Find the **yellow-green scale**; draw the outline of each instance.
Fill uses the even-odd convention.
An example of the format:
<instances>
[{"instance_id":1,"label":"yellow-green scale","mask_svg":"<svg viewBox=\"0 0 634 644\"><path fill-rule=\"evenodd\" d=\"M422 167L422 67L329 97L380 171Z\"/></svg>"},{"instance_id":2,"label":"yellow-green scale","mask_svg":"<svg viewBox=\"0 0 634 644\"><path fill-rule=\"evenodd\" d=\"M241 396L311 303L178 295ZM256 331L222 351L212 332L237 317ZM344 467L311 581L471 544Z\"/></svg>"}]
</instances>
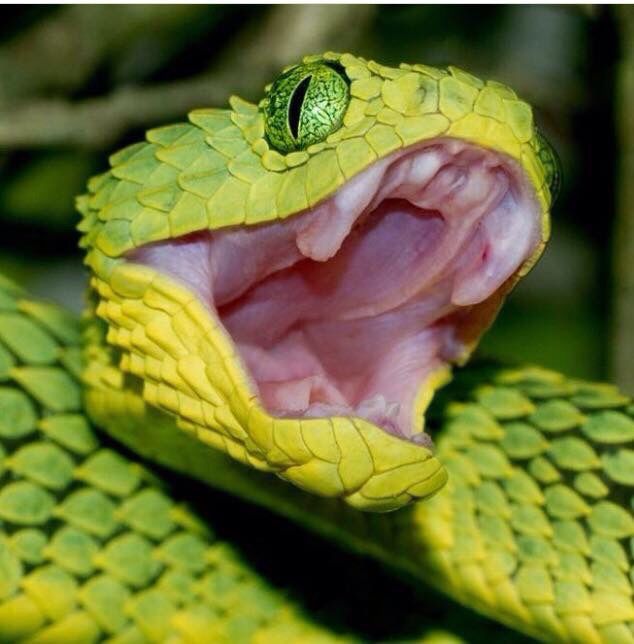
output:
<instances>
[{"instance_id":1,"label":"yellow-green scale","mask_svg":"<svg viewBox=\"0 0 634 644\"><path fill-rule=\"evenodd\" d=\"M79 329L77 319L55 307L34 300L3 279L0 283L0 641L57 644L167 642L278 642L282 639L312 642L351 641L355 638L334 634L317 624L250 567L230 545L215 537L212 527L190 511L156 475L110 446L104 445L83 414L80 400Z\"/></svg>"}]
</instances>

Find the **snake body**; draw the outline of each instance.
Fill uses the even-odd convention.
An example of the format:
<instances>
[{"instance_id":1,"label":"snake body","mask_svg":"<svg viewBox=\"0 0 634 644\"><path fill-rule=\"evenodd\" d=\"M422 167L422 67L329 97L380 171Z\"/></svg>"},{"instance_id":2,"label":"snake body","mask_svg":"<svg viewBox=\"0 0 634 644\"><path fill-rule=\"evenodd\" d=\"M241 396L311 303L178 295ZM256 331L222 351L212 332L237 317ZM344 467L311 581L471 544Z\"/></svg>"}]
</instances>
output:
<instances>
[{"instance_id":1,"label":"snake body","mask_svg":"<svg viewBox=\"0 0 634 644\"><path fill-rule=\"evenodd\" d=\"M314 641L344 641L315 624L245 562L230 544L214 536L213 525L191 512L183 502L171 496L168 484L143 466L104 443L82 411L80 378L79 321L59 308L33 299L4 279L0 285L3 384L0 388L2 479L0 498L0 641L63 644L105 641L113 643L158 642L275 642L284 639Z\"/></svg>"},{"instance_id":2,"label":"snake body","mask_svg":"<svg viewBox=\"0 0 634 644\"><path fill-rule=\"evenodd\" d=\"M369 165L408 146L446 138L489 149L516 162L532 188L541 219L541 240L505 286L501 295L535 262L548 236L548 212L557 181L553 154L533 124L531 108L503 84L482 81L458 69L441 70L418 65L389 68L349 55L323 54L287 71L279 83L289 78L319 98L321 85L312 89L306 78L346 74L347 86L336 85L334 109L317 129L309 120L286 132L280 120L267 121L278 83L258 106L233 98L231 110L197 110L186 123L148 132L148 140L111 156L111 170L90 181L88 194L80 198L82 242L92 276L82 335L86 408L92 421L139 454L278 512L325 536L430 583L467 606L546 642L634 642L633 565L634 405L613 386L576 381L539 367L469 366L435 397L433 392L448 380L448 367L439 368L421 385L414 410L434 436L435 447L401 439L358 417L277 418L263 410L230 339L190 287L133 258L136 248L205 230L255 226L291 217L324 200ZM213 541L204 522L182 508L145 468L98 441L80 408L78 338L75 322L55 308L32 300L7 284L1 290L0 337L5 381L0 400L4 478L1 490L0 638L6 641L166 641L175 642L336 640L338 636L315 625L231 553L230 546ZM465 338L464 360L500 303L496 300L475 332ZM348 87L349 99L340 114L338 101Z\"/></svg>"}]
</instances>

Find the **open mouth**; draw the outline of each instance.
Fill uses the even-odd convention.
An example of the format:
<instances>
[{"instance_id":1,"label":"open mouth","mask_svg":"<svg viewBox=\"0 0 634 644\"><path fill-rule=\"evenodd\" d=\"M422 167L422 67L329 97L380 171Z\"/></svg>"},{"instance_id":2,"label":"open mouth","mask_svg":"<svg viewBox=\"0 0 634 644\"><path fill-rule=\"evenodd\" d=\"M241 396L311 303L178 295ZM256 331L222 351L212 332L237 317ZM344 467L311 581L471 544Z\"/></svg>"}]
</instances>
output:
<instances>
[{"instance_id":1,"label":"open mouth","mask_svg":"<svg viewBox=\"0 0 634 644\"><path fill-rule=\"evenodd\" d=\"M313 208L276 223L201 232L139 248L128 257L182 281L197 294L230 335L263 408L272 416L296 418L335 416L361 417L401 438L430 445L417 402L424 382L442 367L463 359L494 317L514 275L540 244L539 210L533 190L517 163L507 156L453 139L439 139L402 150L377 162L346 183L339 191Z\"/></svg>"}]
</instances>

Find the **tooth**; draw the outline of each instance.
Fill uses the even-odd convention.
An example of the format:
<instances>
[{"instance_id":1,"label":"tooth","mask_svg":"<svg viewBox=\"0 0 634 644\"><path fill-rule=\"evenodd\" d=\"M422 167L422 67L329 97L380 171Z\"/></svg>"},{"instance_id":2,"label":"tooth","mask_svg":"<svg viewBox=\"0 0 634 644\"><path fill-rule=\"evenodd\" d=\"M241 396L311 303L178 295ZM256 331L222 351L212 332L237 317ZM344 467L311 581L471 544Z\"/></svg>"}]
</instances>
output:
<instances>
[{"instance_id":1,"label":"tooth","mask_svg":"<svg viewBox=\"0 0 634 644\"><path fill-rule=\"evenodd\" d=\"M435 208L447 198L451 199L455 193L464 187L468 182L468 174L462 167L449 165L444 167L434 174L433 178L421 193L412 199L412 203L422 208L432 209Z\"/></svg>"},{"instance_id":2,"label":"tooth","mask_svg":"<svg viewBox=\"0 0 634 644\"><path fill-rule=\"evenodd\" d=\"M392 402L387 405L385 412L385 417L391 419L396 420L400 412L400 404L397 402Z\"/></svg>"},{"instance_id":3,"label":"tooth","mask_svg":"<svg viewBox=\"0 0 634 644\"><path fill-rule=\"evenodd\" d=\"M370 417L377 417L385 413L386 401L383 395L379 394L369 399L367 399L361 402L357 409L358 413Z\"/></svg>"},{"instance_id":4,"label":"tooth","mask_svg":"<svg viewBox=\"0 0 634 644\"><path fill-rule=\"evenodd\" d=\"M338 250L349 232L356 217L355 213L340 213L333 202L328 202L312 213L314 215L309 224L301 228L296 234L296 246L305 257L318 261L325 261L331 258Z\"/></svg>"},{"instance_id":5,"label":"tooth","mask_svg":"<svg viewBox=\"0 0 634 644\"><path fill-rule=\"evenodd\" d=\"M413 184L419 189L424 188L429 181L438 171L443 163L444 157L439 150L430 149L420 154L415 155L408 172L407 181L408 184Z\"/></svg>"},{"instance_id":6,"label":"tooth","mask_svg":"<svg viewBox=\"0 0 634 644\"><path fill-rule=\"evenodd\" d=\"M303 414L304 417L320 417L341 415L344 416L350 414L350 409L346 406L329 403L320 403L313 403L307 408Z\"/></svg>"},{"instance_id":7,"label":"tooth","mask_svg":"<svg viewBox=\"0 0 634 644\"><path fill-rule=\"evenodd\" d=\"M433 442L430 436L424 432L420 432L411 436L409 440L414 443L429 448L427 449L433 450L434 446Z\"/></svg>"}]
</instances>

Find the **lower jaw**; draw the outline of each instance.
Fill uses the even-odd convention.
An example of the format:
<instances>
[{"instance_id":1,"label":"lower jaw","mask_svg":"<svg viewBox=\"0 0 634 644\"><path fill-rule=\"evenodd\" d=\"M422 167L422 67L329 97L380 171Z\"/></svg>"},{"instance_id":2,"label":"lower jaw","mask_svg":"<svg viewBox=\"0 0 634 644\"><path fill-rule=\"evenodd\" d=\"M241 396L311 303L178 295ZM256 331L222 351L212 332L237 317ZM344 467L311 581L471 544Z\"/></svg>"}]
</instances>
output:
<instances>
[{"instance_id":1,"label":"lower jaw","mask_svg":"<svg viewBox=\"0 0 634 644\"><path fill-rule=\"evenodd\" d=\"M93 277L92 285L100 300L95 313L108 324L107 342L118 350L119 362L113 366L137 378L145 403L171 416L179 430L249 466L274 472L303 489L320 496L337 497L358 508L373 511L388 511L432 494L444 485L447 474L428 446L393 436L362 418L342 417L295 419L273 417L264 409L228 335L191 290L152 268L123 261L115 267L108 282ZM414 404L422 409L431 395L429 387L423 386ZM432 376L438 385L439 373Z\"/></svg>"}]
</instances>

